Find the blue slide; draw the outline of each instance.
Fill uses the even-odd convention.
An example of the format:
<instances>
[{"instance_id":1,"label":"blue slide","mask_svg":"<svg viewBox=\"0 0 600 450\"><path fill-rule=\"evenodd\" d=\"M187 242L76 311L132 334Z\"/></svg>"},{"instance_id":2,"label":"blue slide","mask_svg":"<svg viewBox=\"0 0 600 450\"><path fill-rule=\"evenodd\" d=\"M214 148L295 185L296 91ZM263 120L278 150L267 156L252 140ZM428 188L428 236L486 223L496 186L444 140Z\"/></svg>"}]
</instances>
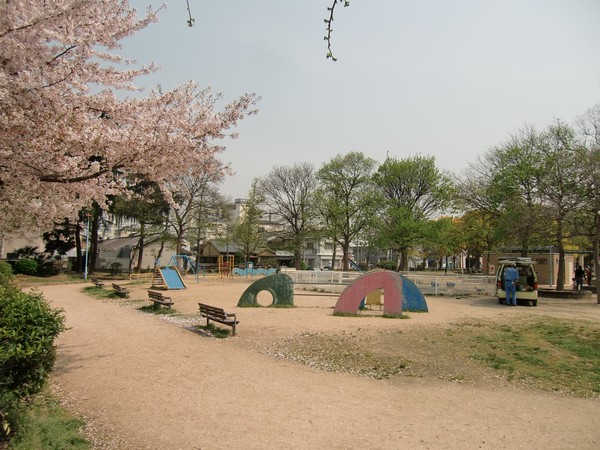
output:
<instances>
[{"instance_id":1,"label":"blue slide","mask_svg":"<svg viewBox=\"0 0 600 450\"><path fill-rule=\"evenodd\" d=\"M176 269L166 268L161 269L162 276L168 289L174 289L172 290L181 289L187 289L179 273Z\"/></svg>"}]
</instances>

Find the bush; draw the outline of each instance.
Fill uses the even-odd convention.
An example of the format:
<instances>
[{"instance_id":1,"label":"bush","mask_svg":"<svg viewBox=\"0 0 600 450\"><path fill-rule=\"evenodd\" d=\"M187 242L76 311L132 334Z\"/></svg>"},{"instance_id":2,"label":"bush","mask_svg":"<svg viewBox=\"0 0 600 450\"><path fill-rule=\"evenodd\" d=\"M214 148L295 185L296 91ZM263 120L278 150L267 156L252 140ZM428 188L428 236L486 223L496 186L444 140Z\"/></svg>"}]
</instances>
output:
<instances>
[{"instance_id":1,"label":"bush","mask_svg":"<svg viewBox=\"0 0 600 450\"><path fill-rule=\"evenodd\" d=\"M118 262L114 262L112 263L111 263L109 268L111 276L112 275L120 275L122 271L122 264Z\"/></svg>"},{"instance_id":2,"label":"bush","mask_svg":"<svg viewBox=\"0 0 600 450\"><path fill-rule=\"evenodd\" d=\"M53 309L45 302L40 293L25 293L12 286L0 286L0 422L2 426L0 436L9 434L10 430L17 427L16 418L19 407L24 403L31 401L32 397L42 389L52 370L56 355L54 340L65 328L62 310Z\"/></svg>"},{"instance_id":3,"label":"bush","mask_svg":"<svg viewBox=\"0 0 600 450\"><path fill-rule=\"evenodd\" d=\"M12 269L11 265L3 261L0 261L0 286L8 286L11 284L13 277Z\"/></svg>"},{"instance_id":4,"label":"bush","mask_svg":"<svg viewBox=\"0 0 600 450\"><path fill-rule=\"evenodd\" d=\"M32 275L36 275L38 268L38 264L35 260L31 259L20 259L15 262L15 270L17 274Z\"/></svg>"},{"instance_id":5,"label":"bush","mask_svg":"<svg viewBox=\"0 0 600 450\"><path fill-rule=\"evenodd\" d=\"M377 267L382 269L395 271L397 266L395 261L385 260L384 260L377 263Z\"/></svg>"}]
</instances>

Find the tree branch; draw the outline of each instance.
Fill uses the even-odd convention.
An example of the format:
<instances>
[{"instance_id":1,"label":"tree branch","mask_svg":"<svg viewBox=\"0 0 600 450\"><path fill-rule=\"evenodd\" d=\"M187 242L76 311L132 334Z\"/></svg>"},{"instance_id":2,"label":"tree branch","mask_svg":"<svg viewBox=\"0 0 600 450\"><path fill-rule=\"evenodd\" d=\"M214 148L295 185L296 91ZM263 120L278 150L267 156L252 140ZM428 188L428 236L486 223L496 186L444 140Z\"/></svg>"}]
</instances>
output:
<instances>
[{"instance_id":1,"label":"tree branch","mask_svg":"<svg viewBox=\"0 0 600 450\"><path fill-rule=\"evenodd\" d=\"M334 14L335 8L338 2L344 2L344 8L350 5L349 0L334 0L331 6L326 9L329 11L329 17L324 19L324 21L326 24L326 34L324 38L327 42L328 53L327 53L326 57L332 59L332 61L337 61L337 58L334 57L331 47L331 36L333 31L332 26L334 19Z\"/></svg>"},{"instance_id":2,"label":"tree branch","mask_svg":"<svg viewBox=\"0 0 600 450\"><path fill-rule=\"evenodd\" d=\"M187 20L187 24L189 27L193 27L195 20L196 19L192 18L191 11L189 3L189 0L186 0L189 19Z\"/></svg>"}]
</instances>

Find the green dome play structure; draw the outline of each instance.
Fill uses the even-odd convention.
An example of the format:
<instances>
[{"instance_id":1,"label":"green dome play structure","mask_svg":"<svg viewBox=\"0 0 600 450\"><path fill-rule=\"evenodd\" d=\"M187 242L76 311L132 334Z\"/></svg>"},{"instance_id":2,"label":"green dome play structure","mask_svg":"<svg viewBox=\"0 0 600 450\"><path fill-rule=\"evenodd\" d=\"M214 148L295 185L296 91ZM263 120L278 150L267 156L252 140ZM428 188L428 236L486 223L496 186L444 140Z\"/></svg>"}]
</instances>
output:
<instances>
[{"instance_id":1,"label":"green dome play structure","mask_svg":"<svg viewBox=\"0 0 600 450\"><path fill-rule=\"evenodd\" d=\"M263 278L256 281L249 286L242 295L238 303L238 307L248 307L259 306L257 299L258 292L267 291L272 294L273 300L271 306L293 306L294 287L292 278L285 274L278 273Z\"/></svg>"}]
</instances>

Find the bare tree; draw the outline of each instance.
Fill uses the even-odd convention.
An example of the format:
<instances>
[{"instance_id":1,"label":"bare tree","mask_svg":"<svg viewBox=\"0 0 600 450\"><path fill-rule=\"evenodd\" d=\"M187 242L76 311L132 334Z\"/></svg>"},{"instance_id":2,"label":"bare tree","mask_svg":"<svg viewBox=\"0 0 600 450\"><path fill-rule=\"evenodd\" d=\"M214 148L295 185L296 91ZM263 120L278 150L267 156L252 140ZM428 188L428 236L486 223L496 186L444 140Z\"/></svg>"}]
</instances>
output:
<instances>
[{"instance_id":1,"label":"bare tree","mask_svg":"<svg viewBox=\"0 0 600 450\"><path fill-rule=\"evenodd\" d=\"M300 269L303 244L306 238L312 236L315 231L315 213L312 199L317 185L314 169L310 163L299 163L290 167L286 166L274 167L268 175L259 179L258 187L264 196L270 214L276 218L280 226L278 232L279 238L290 243L295 257L295 268Z\"/></svg>"},{"instance_id":2,"label":"bare tree","mask_svg":"<svg viewBox=\"0 0 600 450\"><path fill-rule=\"evenodd\" d=\"M261 208L263 201L262 195L257 186L259 182L255 179L252 183L247 201L243 206L243 212L238 219L233 228L233 241L238 244L244 255L244 265L246 268L249 257L265 245L265 230L262 224L263 212Z\"/></svg>"},{"instance_id":3,"label":"bare tree","mask_svg":"<svg viewBox=\"0 0 600 450\"><path fill-rule=\"evenodd\" d=\"M207 212L209 205L208 201L214 198L211 191L215 185L222 181L226 169L221 162L215 159L211 163L219 168L213 167L208 171L205 167L199 168L190 168L187 174L172 180L168 184L168 193L172 196L173 206L165 219L176 239L176 247L177 255L181 253L184 246L185 239L192 231L197 230L199 225L202 225L202 215Z\"/></svg>"},{"instance_id":4,"label":"bare tree","mask_svg":"<svg viewBox=\"0 0 600 450\"><path fill-rule=\"evenodd\" d=\"M584 170L583 184L585 191L584 196L586 200L582 208L582 220L584 224L585 235L591 240L593 251L593 266L596 276L596 290L597 302L600 303L600 216L600 105L596 105L586 112L579 120L580 130L584 138L583 142L581 159Z\"/></svg>"}]
</instances>

